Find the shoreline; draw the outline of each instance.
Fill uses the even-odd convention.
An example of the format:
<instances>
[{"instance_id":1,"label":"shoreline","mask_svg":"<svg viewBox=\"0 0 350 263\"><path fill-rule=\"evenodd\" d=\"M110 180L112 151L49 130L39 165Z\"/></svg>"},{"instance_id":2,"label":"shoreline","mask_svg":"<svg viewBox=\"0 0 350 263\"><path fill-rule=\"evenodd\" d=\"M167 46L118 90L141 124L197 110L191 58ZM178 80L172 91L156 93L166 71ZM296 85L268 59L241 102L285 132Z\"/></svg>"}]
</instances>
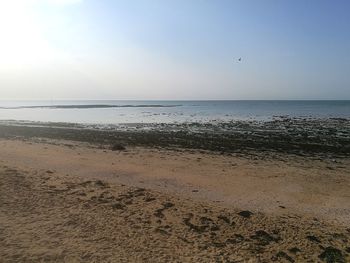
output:
<instances>
[{"instance_id":1,"label":"shoreline","mask_svg":"<svg viewBox=\"0 0 350 263\"><path fill-rule=\"evenodd\" d=\"M16 137L31 138L38 137L86 142L105 146L119 144L124 146L175 149L201 150L226 154L235 154L264 156L268 155L273 156L288 154L314 158L345 158L350 157L350 119L336 118L319 119L309 118L291 118L283 116L279 116L270 121L245 121L190 123L146 123L111 125L89 125L69 123L32 122L24 121L0 121L0 138L12 138Z\"/></svg>"}]
</instances>

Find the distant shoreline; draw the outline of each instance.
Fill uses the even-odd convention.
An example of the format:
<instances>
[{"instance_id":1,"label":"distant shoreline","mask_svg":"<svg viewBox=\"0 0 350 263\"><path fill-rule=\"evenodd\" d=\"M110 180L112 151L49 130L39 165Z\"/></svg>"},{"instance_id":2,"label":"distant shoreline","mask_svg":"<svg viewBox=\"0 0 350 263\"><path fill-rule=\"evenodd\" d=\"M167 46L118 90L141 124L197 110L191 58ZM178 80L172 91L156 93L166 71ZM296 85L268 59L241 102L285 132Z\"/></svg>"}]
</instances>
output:
<instances>
[{"instance_id":1,"label":"distant shoreline","mask_svg":"<svg viewBox=\"0 0 350 263\"><path fill-rule=\"evenodd\" d=\"M161 105L157 104L153 105L120 105L100 104L95 104L77 105L71 104L73 105L61 105L57 104L59 105L45 105L29 106L9 107L0 107L0 109L52 109L93 109L114 108L152 108L173 107L177 107L182 105Z\"/></svg>"},{"instance_id":2,"label":"distant shoreline","mask_svg":"<svg viewBox=\"0 0 350 263\"><path fill-rule=\"evenodd\" d=\"M34 122L65 122L69 123L98 124L147 123L167 123L210 122L253 121L271 121L278 117L314 119L320 118L324 119L331 118L350 118L350 101L300 100L240 100L234 101L230 100L192 101L158 101L154 100L150 101L136 101L122 100L118 101L110 100L69 101L51 100L49 101L0 101L0 120L26 120Z\"/></svg>"}]
</instances>

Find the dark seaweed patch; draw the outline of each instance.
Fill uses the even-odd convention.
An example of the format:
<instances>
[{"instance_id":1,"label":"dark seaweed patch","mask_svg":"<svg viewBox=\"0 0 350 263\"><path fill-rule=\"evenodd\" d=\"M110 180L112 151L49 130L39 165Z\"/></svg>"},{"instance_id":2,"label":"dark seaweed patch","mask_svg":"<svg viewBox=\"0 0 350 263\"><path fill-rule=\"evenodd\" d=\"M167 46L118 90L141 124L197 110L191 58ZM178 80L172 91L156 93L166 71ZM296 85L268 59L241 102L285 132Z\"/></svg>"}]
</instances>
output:
<instances>
[{"instance_id":1,"label":"dark seaweed patch","mask_svg":"<svg viewBox=\"0 0 350 263\"><path fill-rule=\"evenodd\" d=\"M346 263L345 258L340 250L336 248L330 246L330 247L325 248L323 252L319 255L319 258L328 263Z\"/></svg>"}]
</instances>

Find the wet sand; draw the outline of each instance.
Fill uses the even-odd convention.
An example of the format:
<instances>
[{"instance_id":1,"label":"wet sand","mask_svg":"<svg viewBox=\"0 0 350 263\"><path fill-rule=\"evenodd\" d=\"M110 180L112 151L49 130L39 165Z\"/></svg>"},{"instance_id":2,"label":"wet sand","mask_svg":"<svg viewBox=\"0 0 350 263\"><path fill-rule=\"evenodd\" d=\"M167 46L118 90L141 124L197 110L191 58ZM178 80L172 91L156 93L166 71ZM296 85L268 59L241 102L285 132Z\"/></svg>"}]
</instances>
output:
<instances>
[{"instance_id":1,"label":"wet sand","mask_svg":"<svg viewBox=\"0 0 350 263\"><path fill-rule=\"evenodd\" d=\"M162 262L347 262L350 258L350 194L350 162L348 158L318 160L292 155L284 155L277 159L260 159L253 156L240 156L224 155L211 152L130 147L125 151L115 151L87 143L47 139L25 139L0 140L0 253L3 262Z\"/></svg>"},{"instance_id":2,"label":"wet sand","mask_svg":"<svg viewBox=\"0 0 350 263\"><path fill-rule=\"evenodd\" d=\"M219 121L200 123L195 122L185 123L141 123L112 125L60 123L48 122L0 121L0 138L46 138L79 141L103 145L112 145L116 143L129 146L190 149L203 150L220 153L246 156L251 155L261 157L275 157L281 154L291 154L318 159L350 157L350 119L334 118L319 119L303 117L297 118L292 118L285 116L277 116L269 121Z\"/></svg>"}]
</instances>

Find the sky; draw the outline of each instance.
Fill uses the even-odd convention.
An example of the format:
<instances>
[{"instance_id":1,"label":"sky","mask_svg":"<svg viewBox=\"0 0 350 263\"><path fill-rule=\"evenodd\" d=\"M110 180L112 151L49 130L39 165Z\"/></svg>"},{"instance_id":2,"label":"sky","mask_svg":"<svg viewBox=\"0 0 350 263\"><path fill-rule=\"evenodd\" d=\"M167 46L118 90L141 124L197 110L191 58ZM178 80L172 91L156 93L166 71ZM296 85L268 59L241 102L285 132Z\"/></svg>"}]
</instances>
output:
<instances>
[{"instance_id":1,"label":"sky","mask_svg":"<svg viewBox=\"0 0 350 263\"><path fill-rule=\"evenodd\" d=\"M350 1L340 0L171 0L0 0L0 99L149 99L160 100L253 99L350 99Z\"/></svg>"}]
</instances>

